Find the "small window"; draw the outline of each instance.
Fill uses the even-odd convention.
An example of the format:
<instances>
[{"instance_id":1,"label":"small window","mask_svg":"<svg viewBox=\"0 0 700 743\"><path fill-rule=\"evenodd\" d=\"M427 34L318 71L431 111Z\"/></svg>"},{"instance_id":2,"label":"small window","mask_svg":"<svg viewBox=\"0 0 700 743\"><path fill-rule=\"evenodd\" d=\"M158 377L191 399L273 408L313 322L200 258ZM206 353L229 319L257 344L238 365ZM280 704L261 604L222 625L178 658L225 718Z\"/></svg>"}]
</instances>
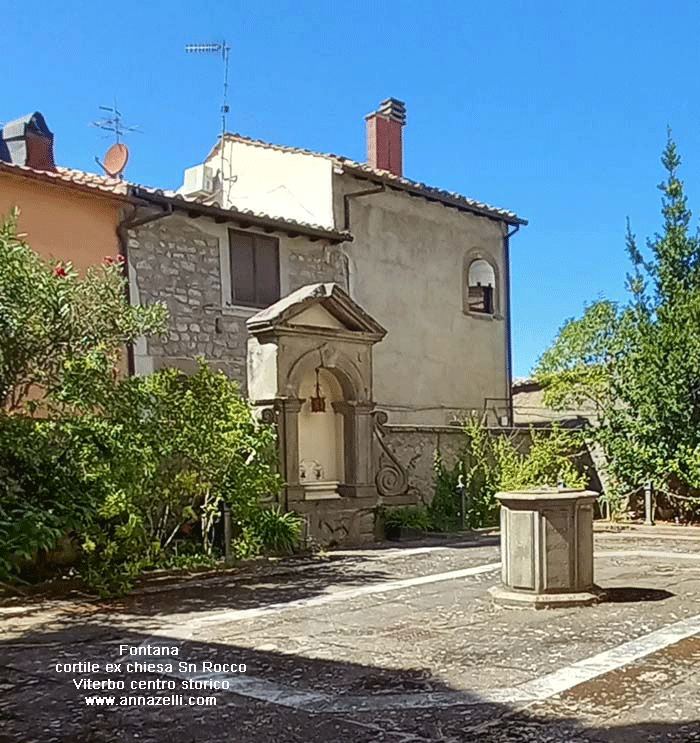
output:
<instances>
[{"instance_id":1,"label":"small window","mask_svg":"<svg viewBox=\"0 0 700 743\"><path fill-rule=\"evenodd\" d=\"M235 305L245 305L263 308L272 304L280 298L279 277L279 249L278 240L258 234L229 230L230 261L231 273L231 302Z\"/></svg>"},{"instance_id":2,"label":"small window","mask_svg":"<svg viewBox=\"0 0 700 743\"><path fill-rule=\"evenodd\" d=\"M494 315L495 311L495 290L496 282L494 269L486 260L478 259L471 262L468 269L467 283L468 285L467 292L468 308L469 312Z\"/></svg>"}]
</instances>

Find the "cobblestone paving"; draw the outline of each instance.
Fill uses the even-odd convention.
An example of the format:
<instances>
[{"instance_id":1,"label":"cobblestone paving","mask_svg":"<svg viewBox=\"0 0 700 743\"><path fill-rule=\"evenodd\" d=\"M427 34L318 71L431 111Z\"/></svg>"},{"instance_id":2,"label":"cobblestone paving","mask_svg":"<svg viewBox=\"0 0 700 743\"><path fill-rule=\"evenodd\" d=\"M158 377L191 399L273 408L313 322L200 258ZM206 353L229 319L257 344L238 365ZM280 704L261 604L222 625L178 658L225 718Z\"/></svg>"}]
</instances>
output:
<instances>
[{"instance_id":1,"label":"cobblestone paving","mask_svg":"<svg viewBox=\"0 0 700 743\"><path fill-rule=\"evenodd\" d=\"M601 665L591 679L550 695L531 693L543 677L661 630L700 614L700 539L684 537L605 533L596 534L596 581L608 591L609 600L594 607L538 611L494 607L486 590L498 580L498 544L493 538L417 547L347 551L259 566L242 574L193 579L165 590L149 588L117 605L105 606L87 601L6 602L0 609L0 742L76 743L228 741L296 742L546 741L572 743L612 741L700 741L698 694L700 678L700 636L690 634L612 669ZM120 646L177 648L177 656L120 654ZM169 700L174 704L121 706L118 700L127 696ZM99 663L95 672L56 672L56 664ZM124 685L124 690L77 688L73 679ZM228 684L229 689L182 690L193 681ZM204 668L203 663L245 665L245 672ZM162 668L126 667L126 663L162 663ZM211 697L217 704L189 705L191 699ZM86 697L100 696L103 704L86 704ZM106 670L107 663L121 663L121 668ZM103 701L114 694L114 705Z\"/></svg>"}]
</instances>

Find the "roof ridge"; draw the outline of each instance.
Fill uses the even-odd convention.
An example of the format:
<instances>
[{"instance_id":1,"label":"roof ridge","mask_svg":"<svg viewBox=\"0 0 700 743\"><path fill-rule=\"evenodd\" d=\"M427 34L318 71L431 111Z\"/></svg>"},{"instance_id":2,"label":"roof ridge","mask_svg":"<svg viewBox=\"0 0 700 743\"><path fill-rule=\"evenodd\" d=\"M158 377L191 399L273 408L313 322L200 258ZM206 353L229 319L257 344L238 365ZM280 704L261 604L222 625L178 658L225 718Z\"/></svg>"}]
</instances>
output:
<instances>
[{"instance_id":1,"label":"roof ridge","mask_svg":"<svg viewBox=\"0 0 700 743\"><path fill-rule=\"evenodd\" d=\"M457 192L452 192L425 184L425 183L394 174L390 171L379 169L343 156L330 153L322 153L299 147L271 143L264 140L252 138L239 133L225 132L222 138L269 149L285 152L308 155L328 159L340 166L349 168L370 176L374 176L385 180L401 188L416 190L426 197L435 199L456 207L462 206L465 208L484 213L486 216L497 217L509 223L527 225L528 221L518 216L515 212L467 197ZM219 139L206 158L208 160L216 153L221 145L221 139Z\"/></svg>"}]
</instances>

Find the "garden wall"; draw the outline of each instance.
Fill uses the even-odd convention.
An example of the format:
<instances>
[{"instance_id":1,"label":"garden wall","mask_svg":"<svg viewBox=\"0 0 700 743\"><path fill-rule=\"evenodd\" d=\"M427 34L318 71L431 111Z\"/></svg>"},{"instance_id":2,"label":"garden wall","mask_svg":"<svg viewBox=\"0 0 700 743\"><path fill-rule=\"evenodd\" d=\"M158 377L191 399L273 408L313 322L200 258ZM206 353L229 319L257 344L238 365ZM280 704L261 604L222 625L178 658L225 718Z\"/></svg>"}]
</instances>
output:
<instances>
[{"instance_id":1,"label":"garden wall","mask_svg":"<svg viewBox=\"0 0 700 743\"><path fill-rule=\"evenodd\" d=\"M452 469L465 442L465 436L460 426L419 426L395 424L386 424L383 440L406 474L408 482L407 502L414 505L429 504L434 494L434 460L436 451L440 451L444 463L448 469ZM518 427L514 429L492 428L488 430L491 436L506 435L515 436L519 441L519 448L525 453L529 451L531 441L530 428ZM602 488L593 462L588 452L579 457L579 463L588 475L588 487L599 492Z\"/></svg>"}]
</instances>

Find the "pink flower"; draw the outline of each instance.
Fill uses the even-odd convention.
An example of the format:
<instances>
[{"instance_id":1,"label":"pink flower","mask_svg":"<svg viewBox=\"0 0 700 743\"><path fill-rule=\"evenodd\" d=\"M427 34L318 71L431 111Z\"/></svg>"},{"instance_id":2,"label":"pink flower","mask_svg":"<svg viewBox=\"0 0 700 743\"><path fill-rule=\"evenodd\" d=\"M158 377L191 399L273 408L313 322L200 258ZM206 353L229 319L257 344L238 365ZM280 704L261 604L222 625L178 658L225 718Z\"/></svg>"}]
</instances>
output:
<instances>
[{"instance_id":1,"label":"pink flower","mask_svg":"<svg viewBox=\"0 0 700 743\"><path fill-rule=\"evenodd\" d=\"M54 271L54 275L58 277L64 277L68 274L65 268L62 264L59 264L55 267Z\"/></svg>"},{"instance_id":2,"label":"pink flower","mask_svg":"<svg viewBox=\"0 0 700 743\"><path fill-rule=\"evenodd\" d=\"M106 256L102 259L104 263L109 266L114 264L114 258L111 256Z\"/></svg>"}]
</instances>

